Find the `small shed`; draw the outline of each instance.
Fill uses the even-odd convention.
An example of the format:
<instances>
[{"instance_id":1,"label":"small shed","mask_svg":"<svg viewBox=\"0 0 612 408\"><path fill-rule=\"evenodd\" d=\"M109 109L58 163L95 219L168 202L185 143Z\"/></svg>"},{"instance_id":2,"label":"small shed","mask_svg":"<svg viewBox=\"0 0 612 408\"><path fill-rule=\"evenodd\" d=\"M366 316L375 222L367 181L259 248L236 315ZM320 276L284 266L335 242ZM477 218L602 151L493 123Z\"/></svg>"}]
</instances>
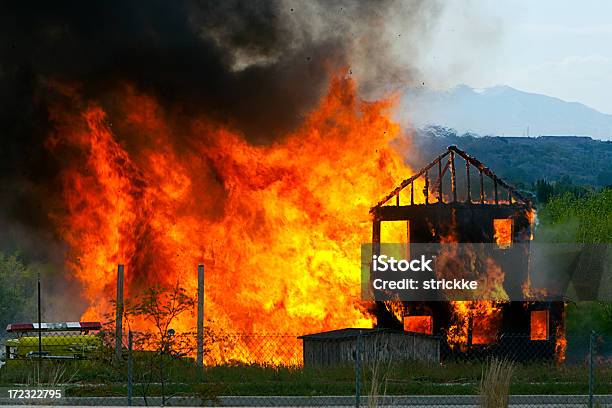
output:
<instances>
[{"instance_id":1,"label":"small shed","mask_svg":"<svg viewBox=\"0 0 612 408\"><path fill-rule=\"evenodd\" d=\"M337 330L305 335L297 337L303 341L303 359L305 367L315 367L348 364L353 364L356 349L359 341L361 350L363 362L394 360L392 361L421 361L429 363L440 363L440 338L431 335L387 329L370 329L346 328Z\"/></svg>"}]
</instances>

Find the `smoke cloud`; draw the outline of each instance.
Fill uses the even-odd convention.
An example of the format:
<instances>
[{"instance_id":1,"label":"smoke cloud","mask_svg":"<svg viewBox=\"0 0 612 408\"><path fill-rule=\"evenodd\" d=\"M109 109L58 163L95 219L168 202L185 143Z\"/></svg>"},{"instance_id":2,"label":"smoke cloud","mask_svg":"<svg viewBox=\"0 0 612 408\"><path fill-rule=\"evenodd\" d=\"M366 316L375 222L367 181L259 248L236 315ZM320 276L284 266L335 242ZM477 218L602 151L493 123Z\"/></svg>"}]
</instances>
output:
<instances>
[{"instance_id":1,"label":"smoke cloud","mask_svg":"<svg viewBox=\"0 0 612 408\"><path fill-rule=\"evenodd\" d=\"M58 174L62 167L62 158L50 154L44 143L53 127L48 106L58 96L46 85L51 81L78 86L79 93L86 100L91 98L102 104L112 118L117 88L126 84L155 97L163 106L186 115L202 115L238 129L252 143L267 143L296 126L322 94L330 74L344 68L348 75L356 76L364 94L374 94L411 81L417 68L407 62L415 58L424 45L440 11L438 3L424 0L363 2L343 1L187 1L152 1L145 4L134 1L94 2L71 1L53 2L12 2L4 4L0 22L0 131L2 143L0 150L0 217L5 225L4 249L20 245L14 241L7 243L7 237L23 236L25 230L52 242L52 226L47 214L62 205L59 196ZM57 245L39 245L32 255L37 258L57 259ZM129 135L117 134L118 138L129 139Z\"/></svg>"},{"instance_id":2,"label":"smoke cloud","mask_svg":"<svg viewBox=\"0 0 612 408\"><path fill-rule=\"evenodd\" d=\"M176 118L202 116L240 131L251 144L267 144L298 126L326 89L330 75L341 71L356 78L363 96L374 97L402 85L410 85L421 76L415 63L426 48L442 7L436 2L423 0L362 2L346 1L184 1L31 2L4 3L0 19L0 220L1 227L0 252L22 251L31 262L53 265L61 271L66 248L57 235L51 214L61 212L63 205L60 173L71 156L71 151L51 152L46 142L55 129L50 107L67 101L56 90L58 84L74 87L84 102L91 100L103 106L111 122L122 123L116 101L125 85L153 97ZM53 303L66 290L75 293L75 282L63 282L61 277L49 277L49 318L66 318ZM138 148L137 135L118 131L115 136L127 150ZM181 147L193 133L176 131L174 143Z\"/></svg>"}]
</instances>

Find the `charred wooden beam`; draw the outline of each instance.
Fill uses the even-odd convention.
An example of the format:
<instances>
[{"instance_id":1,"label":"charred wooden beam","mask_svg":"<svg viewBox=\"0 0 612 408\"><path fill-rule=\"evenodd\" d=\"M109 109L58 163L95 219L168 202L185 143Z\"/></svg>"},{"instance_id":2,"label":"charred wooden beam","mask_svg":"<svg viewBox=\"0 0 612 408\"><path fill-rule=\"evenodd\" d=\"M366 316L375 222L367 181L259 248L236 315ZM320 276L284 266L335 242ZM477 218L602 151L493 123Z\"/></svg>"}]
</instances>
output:
<instances>
[{"instance_id":1,"label":"charred wooden beam","mask_svg":"<svg viewBox=\"0 0 612 408\"><path fill-rule=\"evenodd\" d=\"M455 163L454 159L455 155L453 151L450 151L450 155L449 162L450 160L451 178L451 182L452 198L453 202L457 202L456 183L456 176Z\"/></svg>"},{"instance_id":2,"label":"charred wooden beam","mask_svg":"<svg viewBox=\"0 0 612 408\"><path fill-rule=\"evenodd\" d=\"M448 160L447 160L445 165L441 168L441 172L440 169L441 165L442 167L442 160L440 160L439 162L438 160L439 174L438 181L435 183L440 187L438 188L439 192L439 198L438 202L444 203L443 190L443 186L442 182L443 178L448 170L449 170L450 164Z\"/></svg>"},{"instance_id":3,"label":"charred wooden beam","mask_svg":"<svg viewBox=\"0 0 612 408\"><path fill-rule=\"evenodd\" d=\"M438 201L440 204L443 200L442 185L442 174L441 161L438 161Z\"/></svg>"},{"instance_id":4,"label":"charred wooden beam","mask_svg":"<svg viewBox=\"0 0 612 408\"><path fill-rule=\"evenodd\" d=\"M471 203L471 189L470 170L470 164L467 160L466 163L466 170L467 190L467 202Z\"/></svg>"},{"instance_id":5,"label":"charred wooden beam","mask_svg":"<svg viewBox=\"0 0 612 408\"><path fill-rule=\"evenodd\" d=\"M447 203L431 205L422 204L397 206L382 206L375 209L373 213L375 222L379 223L378 227L374 227L374 229L378 228L378 239L380 239L380 221L406 221L431 217L439 217L448 213L450 209L464 210L468 210L478 214L488 214L493 210L498 218L511 217L518 211L524 210L527 205L516 203L512 205L504 206L497 206L493 204L476 205L457 201L457 203Z\"/></svg>"},{"instance_id":6,"label":"charred wooden beam","mask_svg":"<svg viewBox=\"0 0 612 408\"><path fill-rule=\"evenodd\" d=\"M498 177L487 167L477 159L469 155L465 152L453 145L448 147L449 151L453 151L459 155L480 170L486 175L496 182L501 186L511 191L514 196L522 201L526 204L531 205L531 201L518 192L514 187L508 184Z\"/></svg>"},{"instance_id":7,"label":"charred wooden beam","mask_svg":"<svg viewBox=\"0 0 612 408\"><path fill-rule=\"evenodd\" d=\"M438 161L447 156L451 152L447 151L446 152L437 157L436 159L423 168L419 170L416 174L406 179L397 187L380 201L376 205L370 209L370 214L377 207L381 206L387 202L400 191L406 187L410 184L416 179L424 174L428 170L435 165Z\"/></svg>"},{"instance_id":8,"label":"charred wooden beam","mask_svg":"<svg viewBox=\"0 0 612 408\"><path fill-rule=\"evenodd\" d=\"M473 344L473 305L469 308L471 309L468 316L467 335L467 343L468 353L471 348Z\"/></svg>"},{"instance_id":9,"label":"charred wooden beam","mask_svg":"<svg viewBox=\"0 0 612 408\"><path fill-rule=\"evenodd\" d=\"M481 169L479 169L480 185L480 203L483 204L484 204L485 200L484 187L484 180L483 173Z\"/></svg>"},{"instance_id":10,"label":"charred wooden beam","mask_svg":"<svg viewBox=\"0 0 612 408\"><path fill-rule=\"evenodd\" d=\"M495 179L493 179L494 185L494 198L496 206L498 203L499 205L498 196L498 189L497 180Z\"/></svg>"},{"instance_id":11,"label":"charred wooden beam","mask_svg":"<svg viewBox=\"0 0 612 408\"><path fill-rule=\"evenodd\" d=\"M424 174L425 181L425 185L424 186L423 191L425 198L425 204L429 204L429 182L428 171L426 170Z\"/></svg>"},{"instance_id":12,"label":"charred wooden beam","mask_svg":"<svg viewBox=\"0 0 612 408\"><path fill-rule=\"evenodd\" d=\"M373 223L372 238L372 243L380 243L381 237L381 220L379 219L375 219Z\"/></svg>"},{"instance_id":13,"label":"charred wooden beam","mask_svg":"<svg viewBox=\"0 0 612 408\"><path fill-rule=\"evenodd\" d=\"M381 230L381 219L377 216L375 216L372 226L372 255L380 255ZM401 208L399 207L393 207L396 208Z\"/></svg>"}]
</instances>

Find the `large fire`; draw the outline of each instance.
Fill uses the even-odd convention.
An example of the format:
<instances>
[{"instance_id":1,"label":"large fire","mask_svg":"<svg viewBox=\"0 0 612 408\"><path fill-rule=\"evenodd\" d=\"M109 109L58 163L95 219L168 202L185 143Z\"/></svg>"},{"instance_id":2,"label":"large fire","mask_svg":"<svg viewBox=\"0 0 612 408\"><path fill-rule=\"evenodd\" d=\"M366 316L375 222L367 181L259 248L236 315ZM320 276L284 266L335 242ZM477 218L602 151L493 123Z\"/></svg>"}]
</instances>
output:
<instances>
[{"instance_id":1,"label":"large fire","mask_svg":"<svg viewBox=\"0 0 612 408\"><path fill-rule=\"evenodd\" d=\"M359 301L360 243L370 241L369 206L412 171L403 164L401 153L388 144L400 135L400 127L389 118L395 99L367 103L358 98L353 80L335 76L317 108L308 115L299 129L270 145L250 145L239 132L203 118L187 118L164 110L154 99L126 85L113 112L113 124L100 104L83 102L73 89L56 86L77 110L57 108L51 115L57 127L47 144L52 151L71 152L62 176L65 209L53 214L63 238L68 245L67 267L81 284L89 306L82 319L100 319L112 309L110 301L114 294L116 264L126 263L126 298L137 296L141 288L155 284L179 284L195 295L197 263L206 265L206 326L212 332L291 333L300 334L349 326L370 327L376 322ZM175 328L187 330L194 328L195 317L184 315Z\"/></svg>"},{"instance_id":2,"label":"large fire","mask_svg":"<svg viewBox=\"0 0 612 408\"><path fill-rule=\"evenodd\" d=\"M367 103L358 98L353 80L334 76L326 94L297 130L268 145L253 145L230 126L165 110L150 96L124 85L110 116L97 102L84 102L72 87L53 85L69 101L70 109L59 107L51 112L56 127L47 144L67 162L62 174L64 208L52 214L69 249L66 262L68 270L80 282L89 305L82 319L101 319L113 309L116 264L126 263L126 298L136 297L143 288L156 284L179 285L195 295L198 262L206 265L206 333L227 340L209 347L208 364L234 360L299 365L298 344L288 347L272 342L265 351L253 338L232 337L230 333L298 334L349 327L371 327L377 322L360 299L360 244L371 240L370 206L412 172L403 162L398 142L400 127L390 119L396 98ZM452 302L453 324L446 335L450 345L486 344L496 341L500 322L500 303L495 301ZM409 242L409 223L387 223L385 242ZM492 263L487 287L492 297L503 302L503 272ZM404 321L407 330L431 333L434 325L430 318L415 316ZM196 316L185 314L172 326L179 331L193 331ZM513 226L496 225L496 242L506 246ZM414 203L423 202L422 182L416 182ZM390 302L386 305L402 321L404 309ZM458 242L453 224L442 242ZM133 329L143 329L143 321Z\"/></svg>"}]
</instances>

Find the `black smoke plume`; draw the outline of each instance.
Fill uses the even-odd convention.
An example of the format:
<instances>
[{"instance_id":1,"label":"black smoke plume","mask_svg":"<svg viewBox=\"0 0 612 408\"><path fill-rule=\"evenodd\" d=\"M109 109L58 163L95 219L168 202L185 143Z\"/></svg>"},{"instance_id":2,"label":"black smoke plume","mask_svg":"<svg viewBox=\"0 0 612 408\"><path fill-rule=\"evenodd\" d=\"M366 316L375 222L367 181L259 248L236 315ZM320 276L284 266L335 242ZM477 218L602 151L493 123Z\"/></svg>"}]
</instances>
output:
<instances>
[{"instance_id":1,"label":"black smoke plume","mask_svg":"<svg viewBox=\"0 0 612 408\"><path fill-rule=\"evenodd\" d=\"M251 143L267 143L297 126L325 89L329 74L340 69L360 76L360 84L372 88L400 77L409 80L413 67L397 67L392 49L394 38L414 36L402 53L417 52L418 44L439 11L435 2L420 0L396 2L386 1L359 2L351 1L120 1L3 1L0 16L0 221L2 227L0 250L7 252L20 248L34 259L62 263L61 242L57 242L49 213L62 206L58 175L65 159L49 153L45 141L53 127L48 108L55 95L46 87L49 81L78 84L81 97L103 103L112 121L114 92L119 84L128 83L140 91L153 96L165 107L190 115L203 115L240 130Z\"/></svg>"}]
</instances>

